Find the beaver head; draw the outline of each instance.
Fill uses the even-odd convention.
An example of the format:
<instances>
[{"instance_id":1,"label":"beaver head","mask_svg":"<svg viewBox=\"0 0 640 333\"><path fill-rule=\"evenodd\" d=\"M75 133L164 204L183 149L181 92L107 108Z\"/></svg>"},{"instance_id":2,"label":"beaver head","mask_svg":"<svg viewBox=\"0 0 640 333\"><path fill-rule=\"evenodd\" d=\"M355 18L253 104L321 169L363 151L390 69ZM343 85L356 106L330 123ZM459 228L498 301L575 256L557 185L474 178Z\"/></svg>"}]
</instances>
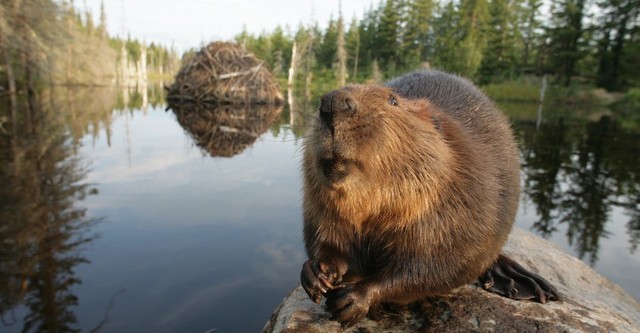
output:
<instances>
[{"instance_id":1,"label":"beaver head","mask_svg":"<svg viewBox=\"0 0 640 333\"><path fill-rule=\"evenodd\" d=\"M335 218L358 226L376 216L390 220L408 221L428 211L450 181L455 167L453 150L449 146L450 142L448 132L454 124L448 122L441 112L426 99L407 99L397 94L392 88L372 85L350 85L328 93L322 97L317 115L307 134L303 146L304 199L306 215L327 214L330 210Z\"/></svg>"},{"instance_id":2,"label":"beaver head","mask_svg":"<svg viewBox=\"0 0 640 333\"><path fill-rule=\"evenodd\" d=\"M390 88L381 86L363 85L351 85L332 91L322 96L316 120L307 136L304 148L307 167L306 173L313 173L318 181L335 188L350 182L364 181L379 184L387 180L400 181L404 178L417 178L435 174L425 171L425 165L431 164L435 166L434 159L446 158L446 152L441 152L444 148L438 125L434 123L435 109L427 100L410 100L398 95Z\"/></svg>"}]
</instances>

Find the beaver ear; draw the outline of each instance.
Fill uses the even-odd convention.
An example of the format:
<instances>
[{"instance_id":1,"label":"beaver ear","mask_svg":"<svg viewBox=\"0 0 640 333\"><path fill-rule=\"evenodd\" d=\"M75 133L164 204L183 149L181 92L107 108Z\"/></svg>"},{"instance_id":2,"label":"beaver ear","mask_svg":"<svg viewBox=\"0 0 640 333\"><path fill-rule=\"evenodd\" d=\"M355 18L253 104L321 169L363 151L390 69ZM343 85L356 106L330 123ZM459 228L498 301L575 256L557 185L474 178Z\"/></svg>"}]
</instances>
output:
<instances>
[{"instance_id":1,"label":"beaver ear","mask_svg":"<svg viewBox=\"0 0 640 333\"><path fill-rule=\"evenodd\" d=\"M389 104L393 105L394 106L398 106L398 103L396 97L392 95L391 94L388 100Z\"/></svg>"}]
</instances>

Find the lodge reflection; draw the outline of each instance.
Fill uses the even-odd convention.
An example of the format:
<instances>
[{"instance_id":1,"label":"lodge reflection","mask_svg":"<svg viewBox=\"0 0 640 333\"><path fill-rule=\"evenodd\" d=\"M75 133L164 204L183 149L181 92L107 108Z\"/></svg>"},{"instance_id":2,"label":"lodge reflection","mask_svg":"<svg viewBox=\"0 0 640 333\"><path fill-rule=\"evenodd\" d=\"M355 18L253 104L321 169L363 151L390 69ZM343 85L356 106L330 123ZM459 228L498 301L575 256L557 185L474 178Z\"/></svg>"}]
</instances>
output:
<instances>
[{"instance_id":1,"label":"lodge reflection","mask_svg":"<svg viewBox=\"0 0 640 333\"><path fill-rule=\"evenodd\" d=\"M566 235L568 243L575 249L579 257L593 264L597 261L600 240L609 236L606 225L611 218L612 209L617 206L624 210L629 219L626 226L629 237L630 251L635 251L639 242L640 230L640 167L639 133L622 127L619 123L605 116L596 121L568 122L561 118L545 123L536 131L535 122L520 122L515 125L520 130L524 175L524 193L535 205L539 220L531 227L545 238L557 231L560 224L566 224Z\"/></svg>"},{"instance_id":2,"label":"lodge reflection","mask_svg":"<svg viewBox=\"0 0 640 333\"><path fill-rule=\"evenodd\" d=\"M92 127L110 126L111 106L115 99L112 91L103 90L104 95L89 94L79 95L71 91L51 92L43 93L38 101L30 107L26 105L15 113L17 117L9 123L10 131L0 135L0 267L0 313L3 326L14 325L22 326L22 332L78 332L74 310L79 304L79 298L72 292L73 286L82 282L75 276L74 269L78 264L88 262L81 253L82 245L92 241L91 228L98 220L87 215L87 210L78 204L88 196L98 194L97 189L83 181L87 173L84 163L78 157L79 139L90 132ZM92 110L85 109L93 103L99 104L101 98L111 99L110 103ZM16 316L14 311L20 306L26 310L26 315Z\"/></svg>"},{"instance_id":3,"label":"lodge reflection","mask_svg":"<svg viewBox=\"0 0 640 333\"><path fill-rule=\"evenodd\" d=\"M268 130L276 118L281 113L282 107L277 107L265 105L222 105L214 106L203 104L175 104L170 106L176 116L178 122L191 138L196 145L204 152L213 157L231 157L240 153L253 144L261 134Z\"/></svg>"}]
</instances>

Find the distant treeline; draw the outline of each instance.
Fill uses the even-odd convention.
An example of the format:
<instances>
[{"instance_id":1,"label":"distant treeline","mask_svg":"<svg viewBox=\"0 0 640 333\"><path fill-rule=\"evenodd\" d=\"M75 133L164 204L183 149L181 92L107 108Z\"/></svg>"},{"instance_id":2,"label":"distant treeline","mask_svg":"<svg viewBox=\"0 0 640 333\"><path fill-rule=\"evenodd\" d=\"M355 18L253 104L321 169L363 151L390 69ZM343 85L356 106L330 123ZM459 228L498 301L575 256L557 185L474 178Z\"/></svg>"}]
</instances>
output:
<instances>
[{"instance_id":1,"label":"distant treeline","mask_svg":"<svg viewBox=\"0 0 640 333\"><path fill-rule=\"evenodd\" d=\"M106 85L115 83L123 73L133 75L131 71L142 71L149 76L177 71L179 64L179 58L176 51L153 43L147 45L140 41L109 36L106 29L107 19L102 5L98 23L94 22L91 12L78 10L72 1L34 0L7 0L0 2L0 93L9 91L13 96L18 91L33 92L46 85ZM141 61L141 54L146 54L145 61Z\"/></svg>"},{"instance_id":2,"label":"distant treeline","mask_svg":"<svg viewBox=\"0 0 640 333\"><path fill-rule=\"evenodd\" d=\"M392 76L408 70L423 67L436 67L471 77L480 83L495 82L528 74L554 74L559 83L568 86L574 80L588 81L610 90L621 90L640 85L640 0L550 0L467 0L439 2L435 0L384 0L376 7L370 7L359 21L355 16L347 27L341 14L329 21L326 29L320 29L318 25L300 25L295 32L278 27L272 32L253 35L244 30L234 38L268 63L277 75L286 76L290 68L296 73L323 73L341 80L340 76L350 76L349 81L361 81L381 75Z\"/></svg>"}]
</instances>

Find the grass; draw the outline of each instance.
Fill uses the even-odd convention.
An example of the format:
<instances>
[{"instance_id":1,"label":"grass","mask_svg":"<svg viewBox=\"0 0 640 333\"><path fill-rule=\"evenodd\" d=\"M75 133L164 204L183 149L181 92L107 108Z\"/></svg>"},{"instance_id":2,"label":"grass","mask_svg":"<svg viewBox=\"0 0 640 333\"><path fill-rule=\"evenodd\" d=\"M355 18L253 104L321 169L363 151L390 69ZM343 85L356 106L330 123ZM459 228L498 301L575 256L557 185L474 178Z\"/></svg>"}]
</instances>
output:
<instances>
[{"instance_id":1,"label":"grass","mask_svg":"<svg viewBox=\"0 0 640 333\"><path fill-rule=\"evenodd\" d=\"M621 119L623 123L627 126L635 128L640 128L640 88L631 88L616 102L612 103L611 108Z\"/></svg>"},{"instance_id":2,"label":"grass","mask_svg":"<svg viewBox=\"0 0 640 333\"><path fill-rule=\"evenodd\" d=\"M535 77L523 77L518 79L506 81L499 83L493 83L483 86L482 89L488 96L494 100L501 101L518 102L535 103L539 102L541 85L542 79Z\"/></svg>"},{"instance_id":3,"label":"grass","mask_svg":"<svg viewBox=\"0 0 640 333\"><path fill-rule=\"evenodd\" d=\"M592 109L599 109L610 106L620 99L621 94L617 93L610 93L602 89L589 84L576 83L569 87L558 85L553 82L553 78L548 78L547 83L547 88L545 92L544 107L549 108L567 107L587 110ZM502 102L533 103L539 103L542 82L541 78L535 77L524 77L513 80L510 80L499 83L492 83L481 87L489 97L496 101ZM638 100L640 93L637 89L631 89L628 99L631 106L636 105L634 101Z\"/></svg>"}]
</instances>

